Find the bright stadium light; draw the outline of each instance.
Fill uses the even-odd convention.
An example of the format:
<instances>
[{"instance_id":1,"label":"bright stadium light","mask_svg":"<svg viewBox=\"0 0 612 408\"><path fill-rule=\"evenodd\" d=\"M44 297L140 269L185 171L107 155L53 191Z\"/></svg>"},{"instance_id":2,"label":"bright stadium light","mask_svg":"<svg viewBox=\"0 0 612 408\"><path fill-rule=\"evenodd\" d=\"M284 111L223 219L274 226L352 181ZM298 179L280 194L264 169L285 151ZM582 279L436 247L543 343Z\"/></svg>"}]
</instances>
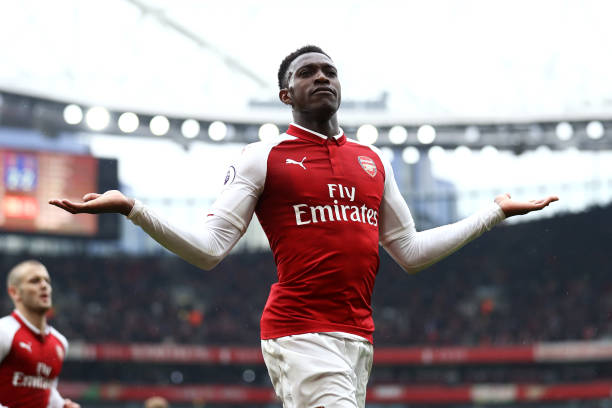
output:
<instances>
[{"instance_id":1,"label":"bright stadium light","mask_svg":"<svg viewBox=\"0 0 612 408\"><path fill-rule=\"evenodd\" d=\"M376 127L370 124L364 124L358 128L356 135L357 139L361 142L369 145L373 144L377 141L378 137L378 131Z\"/></svg>"},{"instance_id":2,"label":"bright stadium light","mask_svg":"<svg viewBox=\"0 0 612 408\"><path fill-rule=\"evenodd\" d=\"M391 128L388 135L390 142L394 144L402 144L406 142L408 135L408 133L406 129L402 126L396 125Z\"/></svg>"},{"instance_id":3,"label":"bright stadium light","mask_svg":"<svg viewBox=\"0 0 612 408\"><path fill-rule=\"evenodd\" d=\"M428 151L428 155L429 159L433 162L441 160L446 156L446 152L443 147L439 146L432 146Z\"/></svg>"},{"instance_id":4,"label":"bright stadium light","mask_svg":"<svg viewBox=\"0 0 612 408\"><path fill-rule=\"evenodd\" d=\"M181 128L181 132L185 138L192 139L197 137L200 132L200 126L199 122L193 119L187 119L182 123Z\"/></svg>"},{"instance_id":5,"label":"bright stadium light","mask_svg":"<svg viewBox=\"0 0 612 408\"><path fill-rule=\"evenodd\" d=\"M588 137L595 140L599 139L604 136L605 130L605 129L602 123L598 121L592 121L587 124L586 131Z\"/></svg>"},{"instance_id":6,"label":"bright stadium light","mask_svg":"<svg viewBox=\"0 0 612 408\"><path fill-rule=\"evenodd\" d=\"M468 147L463 145L459 145L461 146L458 146L454 149L453 154L458 158L462 159L466 159L470 157L472 153L471 149Z\"/></svg>"},{"instance_id":7,"label":"bright stadium light","mask_svg":"<svg viewBox=\"0 0 612 408\"><path fill-rule=\"evenodd\" d=\"M64 108L63 115L65 122L71 125L75 125L81 122L83 118L83 112L81 108L77 105L73 104L69 104Z\"/></svg>"},{"instance_id":8,"label":"bright stadium light","mask_svg":"<svg viewBox=\"0 0 612 408\"><path fill-rule=\"evenodd\" d=\"M404 149L403 148L402 157L403 161L408 164L415 164L419 161L420 157L420 153L418 149L413 146L409 146Z\"/></svg>"},{"instance_id":9,"label":"bright stadium light","mask_svg":"<svg viewBox=\"0 0 612 408\"><path fill-rule=\"evenodd\" d=\"M138 129L139 125L139 118L135 113L131 112L126 112L121 114L118 120L118 126L121 131L125 133L131 133Z\"/></svg>"},{"instance_id":10,"label":"bright stadium light","mask_svg":"<svg viewBox=\"0 0 612 408\"><path fill-rule=\"evenodd\" d=\"M384 157L390 162L393 160L395 155L393 149L389 147L385 146L380 149Z\"/></svg>"},{"instance_id":11,"label":"bright stadium light","mask_svg":"<svg viewBox=\"0 0 612 408\"><path fill-rule=\"evenodd\" d=\"M556 129L556 134L559 139L563 141L566 141L572 138L574 131L574 130L571 124L567 122L561 122L557 124Z\"/></svg>"},{"instance_id":12,"label":"bright stadium light","mask_svg":"<svg viewBox=\"0 0 612 408\"><path fill-rule=\"evenodd\" d=\"M480 138L480 131L478 127L473 125L466 127L464 136L466 141L470 143L472 143L477 142Z\"/></svg>"},{"instance_id":13,"label":"bright stadium light","mask_svg":"<svg viewBox=\"0 0 612 408\"><path fill-rule=\"evenodd\" d=\"M228 130L227 126L224 122L220 121L213 121L209 126L208 130L208 134L211 140L216 141L220 141L224 139L227 135Z\"/></svg>"},{"instance_id":14,"label":"bright stadium light","mask_svg":"<svg viewBox=\"0 0 612 408\"><path fill-rule=\"evenodd\" d=\"M157 115L152 118L149 124L150 130L154 135L159 136L163 136L169 131L170 125L169 121L166 117L161 115Z\"/></svg>"},{"instance_id":15,"label":"bright stadium light","mask_svg":"<svg viewBox=\"0 0 612 408\"><path fill-rule=\"evenodd\" d=\"M262 140L263 141L268 140L279 135L279 130L278 128L275 124L271 123L267 123L262 125L259 129L258 135L261 141Z\"/></svg>"},{"instance_id":16,"label":"bright stadium light","mask_svg":"<svg viewBox=\"0 0 612 408\"><path fill-rule=\"evenodd\" d=\"M421 144L430 144L435 140L436 136L436 131L434 127L430 125L423 125L421 126L420 126L417 132L417 138Z\"/></svg>"},{"instance_id":17,"label":"bright stadium light","mask_svg":"<svg viewBox=\"0 0 612 408\"><path fill-rule=\"evenodd\" d=\"M491 145L485 145L480 151L481 155L485 157L493 157L497 156L499 152L497 148Z\"/></svg>"},{"instance_id":18,"label":"bright stadium light","mask_svg":"<svg viewBox=\"0 0 612 408\"><path fill-rule=\"evenodd\" d=\"M536 153L540 155L549 155L553 152L552 151L550 147L546 145L540 145L533 151Z\"/></svg>"},{"instance_id":19,"label":"bright stadium light","mask_svg":"<svg viewBox=\"0 0 612 408\"><path fill-rule=\"evenodd\" d=\"M108 125L110 121L110 114L108 110L102 107L91 107L87 112L85 118L86 123L92 130L99 131L105 129Z\"/></svg>"}]
</instances>

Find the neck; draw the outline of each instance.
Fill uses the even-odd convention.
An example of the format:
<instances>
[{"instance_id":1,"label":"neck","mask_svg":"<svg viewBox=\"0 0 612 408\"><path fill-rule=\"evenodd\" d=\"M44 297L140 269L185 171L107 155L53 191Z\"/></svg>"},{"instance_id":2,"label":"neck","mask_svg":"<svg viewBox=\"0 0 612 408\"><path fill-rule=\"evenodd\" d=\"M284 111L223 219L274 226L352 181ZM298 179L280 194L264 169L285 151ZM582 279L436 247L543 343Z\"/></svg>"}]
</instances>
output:
<instances>
[{"instance_id":1,"label":"neck","mask_svg":"<svg viewBox=\"0 0 612 408\"><path fill-rule=\"evenodd\" d=\"M16 308L23 317L31 324L40 330L41 333L44 333L47 325L46 320L46 312L41 313L36 311L28 310L21 305L18 305Z\"/></svg>"},{"instance_id":2,"label":"neck","mask_svg":"<svg viewBox=\"0 0 612 408\"><path fill-rule=\"evenodd\" d=\"M308 129L330 137L336 136L339 132L339 128L338 124L337 115L335 114L330 118L324 120L314 119L308 117L299 112L293 111L293 118L295 123L303 127Z\"/></svg>"}]
</instances>

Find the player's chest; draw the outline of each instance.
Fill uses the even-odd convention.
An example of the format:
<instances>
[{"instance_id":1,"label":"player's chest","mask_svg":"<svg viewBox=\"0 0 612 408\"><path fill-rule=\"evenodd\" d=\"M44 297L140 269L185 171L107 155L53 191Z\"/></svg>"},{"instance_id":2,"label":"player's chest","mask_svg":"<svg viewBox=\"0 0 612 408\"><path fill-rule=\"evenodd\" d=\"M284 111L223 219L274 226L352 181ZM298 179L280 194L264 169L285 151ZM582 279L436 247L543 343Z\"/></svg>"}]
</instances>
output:
<instances>
[{"instance_id":1,"label":"player's chest","mask_svg":"<svg viewBox=\"0 0 612 408\"><path fill-rule=\"evenodd\" d=\"M347 146L327 145L318 145L310 148L298 147L288 147L272 151L268 159L267 175L265 188L269 193L279 196L285 201L294 202L328 200L349 203L366 203L372 207L379 206L384 188L384 170L378 157L372 151L361 151L352 149Z\"/></svg>"},{"instance_id":2,"label":"player's chest","mask_svg":"<svg viewBox=\"0 0 612 408\"><path fill-rule=\"evenodd\" d=\"M14 338L11 350L11 360L18 364L18 371L22 372L29 375L35 375L52 378L58 375L65 357L63 348L58 341L51 337L46 338L43 342L34 335L22 334L18 332Z\"/></svg>"}]
</instances>

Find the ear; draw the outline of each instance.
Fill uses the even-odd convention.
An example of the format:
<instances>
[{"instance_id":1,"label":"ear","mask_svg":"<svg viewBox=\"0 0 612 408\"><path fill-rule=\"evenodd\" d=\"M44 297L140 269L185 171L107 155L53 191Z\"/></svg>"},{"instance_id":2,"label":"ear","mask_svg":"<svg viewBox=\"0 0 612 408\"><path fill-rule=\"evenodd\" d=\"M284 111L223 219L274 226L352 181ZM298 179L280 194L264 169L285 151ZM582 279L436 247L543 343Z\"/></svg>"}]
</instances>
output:
<instances>
[{"instance_id":1,"label":"ear","mask_svg":"<svg viewBox=\"0 0 612 408\"><path fill-rule=\"evenodd\" d=\"M279 98L281 101L283 103L287 105L292 105L292 101L290 93L288 88L284 88L279 91Z\"/></svg>"},{"instance_id":2,"label":"ear","mask_svg":"<svg viewBox=\"0 0 612 408\"><path fill-rule=\"evenodd\" d=\"M7 290L8 293L13 302L17 302L16 301L18 297L18 292L16 287L14 286L9 286Z\"/></svg>"}]
</instances>

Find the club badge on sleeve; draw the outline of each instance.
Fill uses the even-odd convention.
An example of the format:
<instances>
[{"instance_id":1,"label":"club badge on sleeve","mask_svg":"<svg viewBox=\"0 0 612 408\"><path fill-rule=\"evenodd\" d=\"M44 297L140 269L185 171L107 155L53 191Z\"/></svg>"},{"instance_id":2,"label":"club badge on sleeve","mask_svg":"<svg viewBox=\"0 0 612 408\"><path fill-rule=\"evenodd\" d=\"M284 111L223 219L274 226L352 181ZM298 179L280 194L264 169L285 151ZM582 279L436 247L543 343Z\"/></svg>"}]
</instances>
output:
<instances>
[{"instance_id":1,"label":"club badge on sleeve","mask_svg":"<svg viewBox=\"0 0 612 408\"><path fill-rule=\"evenodd\" d=\"M236 171L234 166L230 166L228 170L225 178L224 185L231 184L234 180L236 175Z\"/></svg>"}]
</instances>

